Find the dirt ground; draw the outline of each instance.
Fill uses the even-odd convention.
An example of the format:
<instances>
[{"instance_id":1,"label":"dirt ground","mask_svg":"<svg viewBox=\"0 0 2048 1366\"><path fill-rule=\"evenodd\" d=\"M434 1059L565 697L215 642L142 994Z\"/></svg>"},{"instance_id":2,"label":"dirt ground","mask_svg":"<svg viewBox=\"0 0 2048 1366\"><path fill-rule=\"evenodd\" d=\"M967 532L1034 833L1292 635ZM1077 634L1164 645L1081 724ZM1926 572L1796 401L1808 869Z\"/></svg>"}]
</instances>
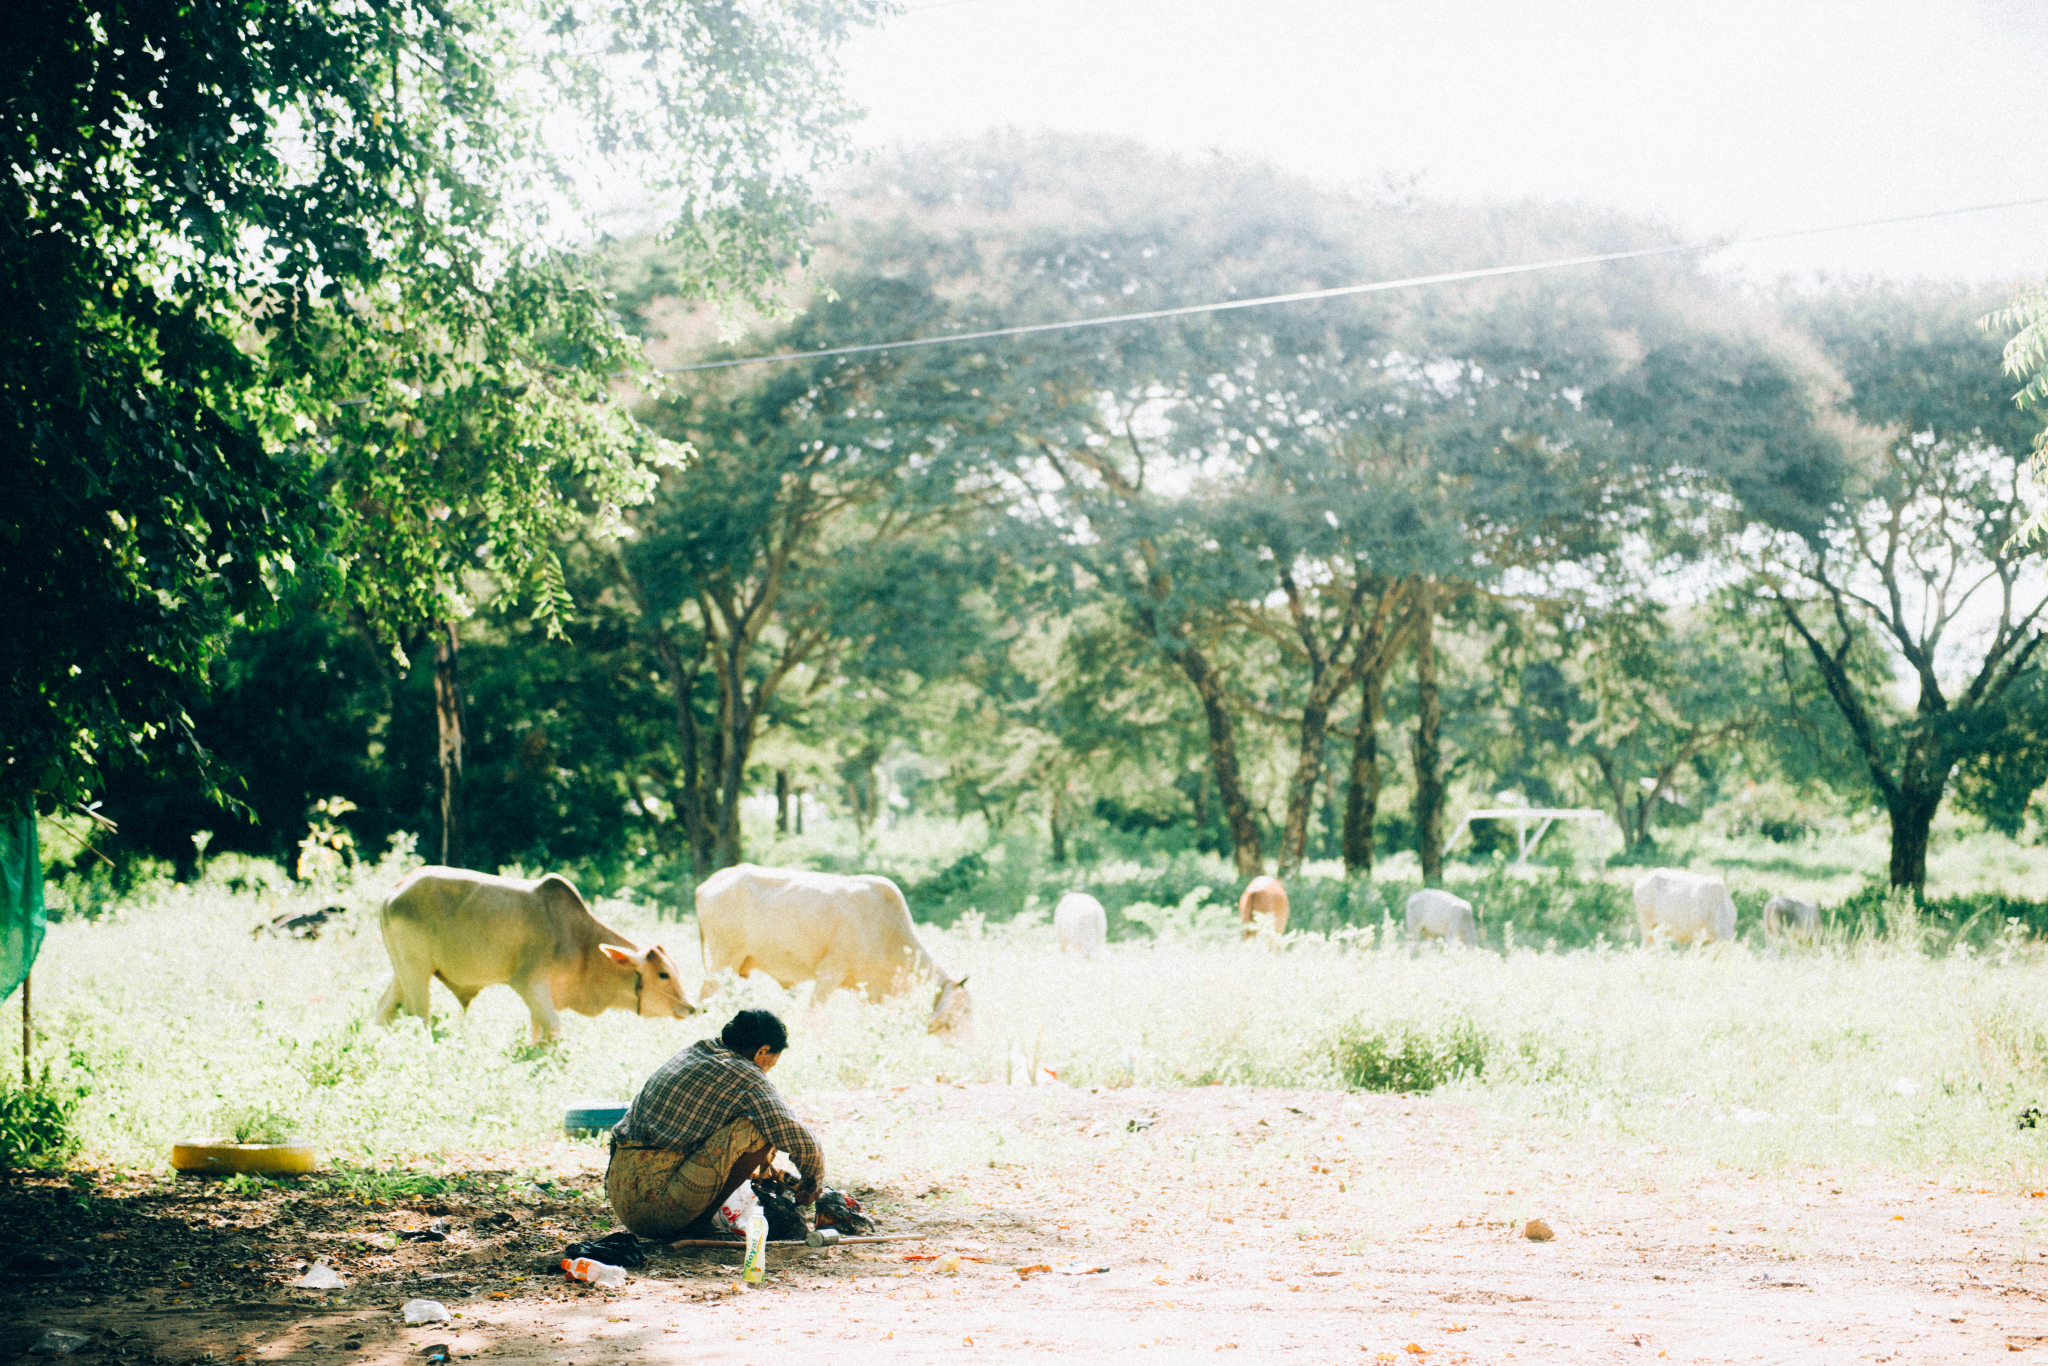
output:
<instances>
[{"instance_id":1,"label":"dirt ground","mask_svg":"<svg viewBox=\"0 0 2048 1366\"><path fill-rule=\"evenodd\" d=\"M797 1359L936 1362L1043 1356L1126 1363L1134 1352L1316 1362L1924 1362L2048 1359L2048 1270L2038 1260L2048 1193L1992 1193L1802 1170L1766 1177L1694 1167L1652 1148L1526 1132L1446 1102L1224 1087L1177 1091L925 1086L809 1101L828 1144L965 1128L1006 1139L1020 1160L927 1161L917 1179L863 1193L885 1230L915 1232L920 1240L827 1252L774 1252L766 1286L741 1288L735 1251L663 1252L615 1292L576 1286L546 1269L562 1243L606 1227L599 1150L553 1190L366 1203L360 1196L276 1189L241 1198L199 1181L21 1178L0 1202L0 1248L70 1251L86 1261L68 1276L23 1277L14 1252L0 1251L0 1359L25 1358L50 1327L90 1335L78 1357L119 1362L400 1363L444 1342L458 1361L766 1363ZM438 1299L462 1316L451 1324L407 1329L397 1307L414 1295ZM335 1266L349 1288L321 1294L285 1286L312 1259ZM441 1218L447 1241L392 1244ZM1543 1217L1556 1235L1543 1243L1520 1236L1527 1218Z\"/></svg>"}]
</instances>

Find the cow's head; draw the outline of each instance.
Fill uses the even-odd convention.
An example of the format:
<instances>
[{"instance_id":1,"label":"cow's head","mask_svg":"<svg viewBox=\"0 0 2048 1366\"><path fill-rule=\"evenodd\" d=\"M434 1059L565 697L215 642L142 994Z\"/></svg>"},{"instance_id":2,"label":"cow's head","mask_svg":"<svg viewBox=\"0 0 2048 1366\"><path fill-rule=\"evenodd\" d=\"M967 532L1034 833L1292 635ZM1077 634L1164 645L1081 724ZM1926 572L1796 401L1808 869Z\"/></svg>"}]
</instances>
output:
<instances>
[{"instance_id":1,"label":"cow's head","mask_svg":"<svg viewBox=\"0 0 2048 1366\"><path fill-rule=\"evenodd\" d=\"M615 962L634 971L638 980L637 1014L649 1018L683 1018L695 1013L695 1007L687 1000L677 966L663 947L657 944L644 951L605 943L600 946L603 953Z\"/></svg>"},{"instance_id":2,"label":"cow's head","mask_svg":"<svg viewBox=\"0 0 2048 1366\"><path fill-rule=\"evenodd\" d=\"M928 1022L928 1033L936 1034L945 1033L971 1024L972 1002L966 988L967 977L945 980L939 989L935 1001L933 1012Z\"/></svg>"}]
</instances>

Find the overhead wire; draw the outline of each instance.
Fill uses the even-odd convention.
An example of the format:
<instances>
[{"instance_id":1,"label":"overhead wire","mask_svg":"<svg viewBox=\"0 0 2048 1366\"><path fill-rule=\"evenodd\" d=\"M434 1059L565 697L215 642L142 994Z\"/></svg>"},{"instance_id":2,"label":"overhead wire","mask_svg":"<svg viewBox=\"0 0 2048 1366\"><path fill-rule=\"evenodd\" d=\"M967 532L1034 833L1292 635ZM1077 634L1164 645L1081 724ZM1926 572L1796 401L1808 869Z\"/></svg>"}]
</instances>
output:
<instances>
[{"instance_id":1,"label":"overhead wire","mask_svg":"<svg viewBox=\"0 0 2048 1366\"><path fill-rule=\"evenodd\" d=\"M1709 251L1857 230L2048 204L2048 195L2024 199L1959 207L1753 235L1455 271L1237 299L939 335L718 360L656 369L655 374L677 374L963 343L1126 324L1436 286L1601 264Z\"/></svg>"}]
</instances>

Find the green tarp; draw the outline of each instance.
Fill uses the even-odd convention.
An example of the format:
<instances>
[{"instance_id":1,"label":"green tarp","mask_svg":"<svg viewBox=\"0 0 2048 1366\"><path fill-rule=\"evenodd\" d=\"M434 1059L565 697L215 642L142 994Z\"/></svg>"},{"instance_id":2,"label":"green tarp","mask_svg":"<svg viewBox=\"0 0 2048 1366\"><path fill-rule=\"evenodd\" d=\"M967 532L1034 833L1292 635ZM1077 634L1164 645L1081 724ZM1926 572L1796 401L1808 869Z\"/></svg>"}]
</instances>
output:
<instances>
[{"instance_id":1,"label":"green tarp","mask_svg":"<svg viewBox=\"0 0 2048 1366\"><path fill-rule=\"evenodd\" d=\"M40 860L35 816L31 813L22 817L0 817L0 1000L13 993L26 978L37 957L45 935L43 872Z\"/></svg>"}]
</instances>

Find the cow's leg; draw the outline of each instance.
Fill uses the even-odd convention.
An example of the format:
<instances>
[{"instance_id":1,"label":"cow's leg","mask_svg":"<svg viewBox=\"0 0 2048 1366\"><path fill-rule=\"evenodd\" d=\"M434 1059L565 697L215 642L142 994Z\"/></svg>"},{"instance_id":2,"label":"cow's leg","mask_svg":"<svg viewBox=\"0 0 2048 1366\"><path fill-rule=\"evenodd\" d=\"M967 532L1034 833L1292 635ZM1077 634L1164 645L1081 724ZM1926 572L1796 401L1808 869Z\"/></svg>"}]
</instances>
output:
<instances>
[{"instance_id":1,"label":"cow's leg","mask_svg":"<svg viewBox=\"0 0 2048 1366\"><path fill-rule=\"evenodd\" d=\"M544 978L515 980L510 984L529 1007L532 1021L531 1040L536 1043L552 1040L560 1033L561 1020L553 1002L551 984Z\"/></svg>"},{"instance_id":2,"label":"cow's leg","mask_svg":"<svg viewBox=\"0 0 2048 1366\"><path fill-rule=\"evenodd\" d=\"M390 952L395 974L393 986L402 1001L404 1012L422 1020L430 1019L432 970L430 961L425 954L408 950L408 946L387 935L387 948Z\"/></svg>"},{"instance_id":3,"label":"cow's leg","mask_svg":"<svg viewBox=\"0 0 2048 1366\"><path fill-rule=\"evenodd\" d=\"M389 1025L395 1018L402 1002L402 995L397 975L393 975L380 1000L373 1017L374 1022L379 1025Z\"/></svg>"}]
</instances>

